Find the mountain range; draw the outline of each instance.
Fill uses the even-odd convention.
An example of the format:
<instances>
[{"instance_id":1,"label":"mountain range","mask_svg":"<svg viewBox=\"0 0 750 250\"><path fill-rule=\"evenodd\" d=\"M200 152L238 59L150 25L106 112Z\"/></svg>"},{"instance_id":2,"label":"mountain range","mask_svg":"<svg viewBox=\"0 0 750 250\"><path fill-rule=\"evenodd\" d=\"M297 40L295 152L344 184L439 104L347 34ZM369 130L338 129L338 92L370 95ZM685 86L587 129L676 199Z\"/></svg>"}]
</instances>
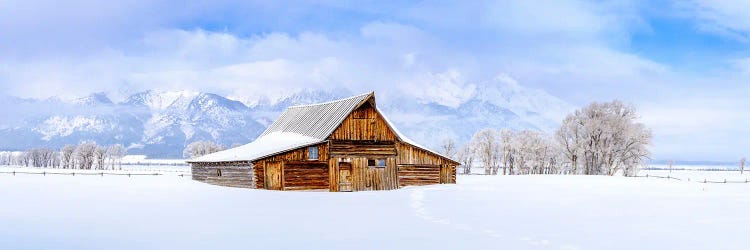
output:
<instances>
[{"instance_id":1,"label":"mountain range","mask_svg":"<svg viewBox=\"0 0 750 250\"><path fill-rule=\"evenodd\" d=\"M55 97L40 100L11 97L0 98L5 120L0 121L0 150L21 150L34 147L60 148L66 144L76 144L82 141L94 141L100 144L120 143L127 147L129 154L144 154L154 158L180 158L184 147L191 142L201 140L211 140L227 146L247 143L253 140L289 106L323 102L347 97L356 94L346 89L331 89L301 90L273 100L267 98L237 101L218 94L183 91L170 91L166 92L148 91L129 94L122 101L114 102L104 93L97 93L71 100L65 100ZM487 127L521 129L527 128L548 131L553 130L564 115L573 110L573 106L542 91L528 89L511 81L494 80L489 82L473 85L475 89L472 95L458 105L446 105L413 97L403 93L389 92L385 102L379 100L378 105L403 133L428 147L438 148L443 139L452 138L461 143L468 141L474 132Z\"/></svg>"}]
</instances>

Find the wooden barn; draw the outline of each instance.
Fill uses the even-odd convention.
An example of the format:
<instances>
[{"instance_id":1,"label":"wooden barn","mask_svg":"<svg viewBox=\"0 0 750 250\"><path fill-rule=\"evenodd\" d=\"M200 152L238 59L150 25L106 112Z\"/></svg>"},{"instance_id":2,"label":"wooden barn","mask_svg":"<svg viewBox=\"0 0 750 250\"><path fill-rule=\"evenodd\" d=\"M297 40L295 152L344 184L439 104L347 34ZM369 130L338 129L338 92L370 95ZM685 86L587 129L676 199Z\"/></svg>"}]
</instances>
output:
<instances>
[{"instance_id":1,"label":"wooden barn","mask_svg":"<svg viewBox=\"0 0 750 250\"><path fill-rule=\"evenodd\" d=\"M457 162L419 145L407 138L396 129L377 108L374 92L340 100L317 104L290 107L258 138L249 144L207 155L188 161L192 167L192 178L198 181L225 186L278 190L364 191L369 190L390 190L405 186L455 183Z\"/></svg>"}]
</instances>

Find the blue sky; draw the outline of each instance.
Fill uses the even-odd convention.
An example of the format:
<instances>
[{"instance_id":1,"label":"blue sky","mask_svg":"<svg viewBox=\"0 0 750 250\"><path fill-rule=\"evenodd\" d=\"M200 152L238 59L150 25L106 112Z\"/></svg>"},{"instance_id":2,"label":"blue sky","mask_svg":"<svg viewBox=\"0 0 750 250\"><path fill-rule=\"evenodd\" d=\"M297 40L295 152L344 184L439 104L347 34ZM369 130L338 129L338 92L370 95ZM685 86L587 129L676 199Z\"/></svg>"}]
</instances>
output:
<instances>
[{"instance_id":1,"label":"blue sky","mask_svg":"<svg viewBox=\"0 0 750 250\"><path fill-rule=\"evenodd\" d=\"M137 89L186 89L215 92L239 98L251 98L259 93L279 95L290 88L344 86L355 91L392 88L412 91L429 101L453 103L464 101L469 86L501 75L511 77L526 87L542 89L579 107L593 101L618 99L634 104L642 113L642 121L654 130L656 137L653 150L656 159L734 160L750 154L750 106L747 101L750 83L750 1L543 1L284 1L112 1L73 0L62 6L56 1L11 1L0 2L0 90L3 94L39 98L51 96L72 97L100 91L116 94ZM441 92L419 92L427 86L433 87Z\"/></svg>"}]
</instances>

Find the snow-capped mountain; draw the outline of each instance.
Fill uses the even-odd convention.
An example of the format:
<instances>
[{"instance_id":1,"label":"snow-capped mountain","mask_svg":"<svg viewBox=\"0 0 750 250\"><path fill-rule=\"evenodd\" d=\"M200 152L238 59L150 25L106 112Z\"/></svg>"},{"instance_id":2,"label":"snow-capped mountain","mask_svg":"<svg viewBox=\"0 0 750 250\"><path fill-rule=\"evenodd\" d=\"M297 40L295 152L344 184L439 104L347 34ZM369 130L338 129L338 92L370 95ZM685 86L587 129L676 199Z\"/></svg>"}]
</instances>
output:
<instances>
[{"instance_id":1,"label":"snow-capped mountain","mask_svg":"<svg viewBox=\"0 0 750 250\"><path fill-rule=\"evenodd\" d=\"M70 101L52 97L44 100L23 99L12 97L0 99L0 103L8 107L2 111L8 117L14 117L0 122L0 150L18 150L33 147L49 147L56 148L89 140L102 144L120 143L128 147L130 153L144 154L154 157L180 157L185 145L198 140L211 140L227 146L247 143L253 140L289 106L323 102L360 94L346 89L303 90L291 93L285 97L272 100L267 98L237 101L215 94L183 91L175 92L163 92L147 91L133 94L119 102L113 102L105 93L97 93ZM500 77L488 82L476 84L474 94L459 105L448 106L412 97L407 93L390 92L378 93L379 99L378 105L400 130L413 139L429 147L437 148L443 138L452 138L461 143L468 141L473 133L483 128L529 128L550 131L560 122L561 117L572 110L572 106L542 91L526 89L510 79Z\"/></svg>"},{"instance_id":2,"label":"snow-capped mountain","mask_svg":"<svg viewBox=\"0 0 750 250\"><path fill-rule=\"evenodd\" d=\"M534 129L551 133L560 123L563 117L574 110L574 106L541 90L529 89L520 85L513 79L501 76L489 81L472 85L474 91L470 98L456 106L443 105L436 102L411 102L407 99L396 102L378 103L400 130L413 139L422 143L426 146L437 149L443 139L451 138L461 144L467 142L475 132L485 128Z\"/></svg>"}]
</instances>

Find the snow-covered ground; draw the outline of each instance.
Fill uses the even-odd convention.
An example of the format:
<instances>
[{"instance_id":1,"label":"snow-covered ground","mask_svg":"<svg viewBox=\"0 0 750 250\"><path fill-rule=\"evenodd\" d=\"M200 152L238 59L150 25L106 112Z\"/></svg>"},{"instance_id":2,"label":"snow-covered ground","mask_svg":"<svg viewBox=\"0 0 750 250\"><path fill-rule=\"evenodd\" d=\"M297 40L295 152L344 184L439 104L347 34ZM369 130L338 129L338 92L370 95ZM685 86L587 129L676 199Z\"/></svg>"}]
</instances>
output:
<instances>
[{"instance_id":1,"label":"snow-covered ground","mask_svg":"<svg viewBox=\"0 0 750 250\"><path fill-rule=\"evenodd\" d=\"M99 170L93 169L89 170L75 169L45 168L39 168L19 166L0 166L0 173L16 172L20 174L27 173L36 173L40 174L44 173L53 174L98 174L103 173L108 175L117 174L155 174L190 175L191 171L190 166L172 165L124 165L116 167L113 171L112 169Z\"/></svg>"},{"instance_id":2,"label":"snow-covered ground","mask_svg":"<svg viewBox=\"0 0 750 250\"><path fill-rule=\"evenodd\" d=\"M747 249L746 226L750 221L750 184L707 184L663 179L587 176L458 176L458 184L406 188L394 191L343 193L311 192L285 192L218 187L193 181L188 178L170 175L127 177L119 176L17 175L0 174L0 249L186 249L430 249ZM695 179L702 173L692 173Z\"/></svg>"}]
</instances>

